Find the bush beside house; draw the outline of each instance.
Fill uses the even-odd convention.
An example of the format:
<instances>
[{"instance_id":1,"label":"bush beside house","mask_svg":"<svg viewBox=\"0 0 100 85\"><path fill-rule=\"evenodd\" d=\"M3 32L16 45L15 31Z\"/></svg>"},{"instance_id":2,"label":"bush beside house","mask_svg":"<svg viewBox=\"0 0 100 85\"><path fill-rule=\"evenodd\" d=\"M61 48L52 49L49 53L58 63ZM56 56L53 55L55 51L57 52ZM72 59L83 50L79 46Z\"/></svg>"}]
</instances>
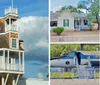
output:
<instances>
[{"instance_id":1,"label":"bush beside house","mask_svg":"<svg viewBox=\"0 0 100 85\"><path fill-rule=\"evenodd\" d=\"M58 28L54 28L53 31L54 32L58 35L60 36L61 34L64 30L64 28L62 27L56 27Z\"/></svg>"}]
</instances>

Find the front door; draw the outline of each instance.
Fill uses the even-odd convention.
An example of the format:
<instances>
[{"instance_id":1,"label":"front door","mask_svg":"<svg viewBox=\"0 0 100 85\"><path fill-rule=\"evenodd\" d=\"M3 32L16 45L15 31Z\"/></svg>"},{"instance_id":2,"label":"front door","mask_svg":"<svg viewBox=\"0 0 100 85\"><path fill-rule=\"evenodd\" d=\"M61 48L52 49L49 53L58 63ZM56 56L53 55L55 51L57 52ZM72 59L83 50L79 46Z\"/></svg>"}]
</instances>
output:
<instances>
[{"instance_id":1,"label":"front door","mask_svg":"<svg viewBox=\"0 0 100 85\"><path fill-rule=\"evenodd\" d=\"M80 29L81 21L82 20L74 20L74 29L76 30Z\"/></svg>"}]
</instances>

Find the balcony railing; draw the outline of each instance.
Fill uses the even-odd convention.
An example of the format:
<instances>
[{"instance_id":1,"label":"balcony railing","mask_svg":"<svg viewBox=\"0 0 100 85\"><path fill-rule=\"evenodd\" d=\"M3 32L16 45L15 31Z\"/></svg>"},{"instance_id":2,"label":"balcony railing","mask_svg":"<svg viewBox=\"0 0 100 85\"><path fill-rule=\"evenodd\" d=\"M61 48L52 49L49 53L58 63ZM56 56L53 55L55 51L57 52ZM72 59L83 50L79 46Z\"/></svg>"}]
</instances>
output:
<instances>
[{"instance_id":1,"label":"balcony railing","mask_svg":"<svg viewBox=\"0 0 100 85\"><path fill-rule=\"evenodd\" d=\"M10 14L18 14L18 10L19 9L10 7L7 9L5 9L5 15Z\"/></svg>"},{"instance_id":2,"label":"balcony railing","mask_svg":"<svg viewBox=\"0 0 100 85\"><path fill-rule=\"evenodd\" d=\"M16 71L19 72L17 71L22 72L24 71L23 66L24 65L14 64L5 64L5 66L3 65L2 67L0 64L0 70L7 71Z\"/></svg>"}]
</instances>

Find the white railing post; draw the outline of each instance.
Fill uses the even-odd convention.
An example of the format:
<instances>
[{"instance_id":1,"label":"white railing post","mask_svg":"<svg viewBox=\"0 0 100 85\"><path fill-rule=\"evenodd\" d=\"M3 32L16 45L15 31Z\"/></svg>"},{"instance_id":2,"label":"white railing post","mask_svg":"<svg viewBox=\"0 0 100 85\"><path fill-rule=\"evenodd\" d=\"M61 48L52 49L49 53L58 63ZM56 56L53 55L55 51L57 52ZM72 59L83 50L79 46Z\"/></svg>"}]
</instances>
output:
<instances>
[{"instance_id":1,"label":"white railing post","mask_svg":"<svg viewBox=\"0 0 100 85\"><path fill-rule=\"evenodd\" d=\"M2 76L2 85L4 85L4 76Z\"/></svg>"},{"instance_id":2,"label":"white railing post","mask_svg":"<svg viewBox=\"0 0 100 85\"><path fill-rule=\"evenodd\" d=\"M20 71L21 60L20 59L20 51L19 54L19 69L18 70Z\"/></svg>"},{"instance_id":3,"label":"white railing post","mask_svg":"<svg viewBox=\"0 0 100 85\"><path fill-rule=\"evenodd\" d=\"M12 84L13 85L15 85L15 77L13 77Z\"/></svg>"},{"instance_id":4,"label":"white railing post","mask_svg":"<svg viewBox=\"0 0 100 85\"><path fill-rule=\"evenodd\" d=\"M8 51L7 54L8 52L7 56L8 60L7 64L7 68L9 71L9 49Z\"/></svg>"},{"instance_id":5,"label":"white railing post","mask_svg":"<svg viewBox=\"0 0 100 85\"><path fill-rule=\"evenodd\" d=\"M23 57L22 55L23 61L22 67L23 65L22 71L24 71L24 51L23 53Z\"/></svg>"},{"instance_id":6,"label":"white railing post","mask_svg":"<svg viewBox=\"0 0 100 85\"><path fill-rule=\"evenodd\" d=\"M3 50L3 61L2 59L3 65L3 69L5 69L5 50Z\"/></svg>"}]
</instances>

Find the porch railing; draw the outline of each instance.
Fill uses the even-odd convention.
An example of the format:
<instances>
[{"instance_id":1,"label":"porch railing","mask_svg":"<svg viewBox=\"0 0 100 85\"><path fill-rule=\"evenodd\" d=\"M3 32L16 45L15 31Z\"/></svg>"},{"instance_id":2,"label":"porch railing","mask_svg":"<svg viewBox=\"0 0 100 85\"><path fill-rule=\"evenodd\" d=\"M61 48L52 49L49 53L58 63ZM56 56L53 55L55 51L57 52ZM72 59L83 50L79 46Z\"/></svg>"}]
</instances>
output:
<instances>
[{"instance_id":1,"label":"porch railing","mask_svg":"<svg viewBox=\"0 0 100 85\"><path fill-rule=\"evenodd\" d=\"M24 71L23 66L24 65L14 64L5 64L5 66L1 66L0 64L0 70L13 71L19 71L23 72Z\"/></svg>"}]
</instances>

